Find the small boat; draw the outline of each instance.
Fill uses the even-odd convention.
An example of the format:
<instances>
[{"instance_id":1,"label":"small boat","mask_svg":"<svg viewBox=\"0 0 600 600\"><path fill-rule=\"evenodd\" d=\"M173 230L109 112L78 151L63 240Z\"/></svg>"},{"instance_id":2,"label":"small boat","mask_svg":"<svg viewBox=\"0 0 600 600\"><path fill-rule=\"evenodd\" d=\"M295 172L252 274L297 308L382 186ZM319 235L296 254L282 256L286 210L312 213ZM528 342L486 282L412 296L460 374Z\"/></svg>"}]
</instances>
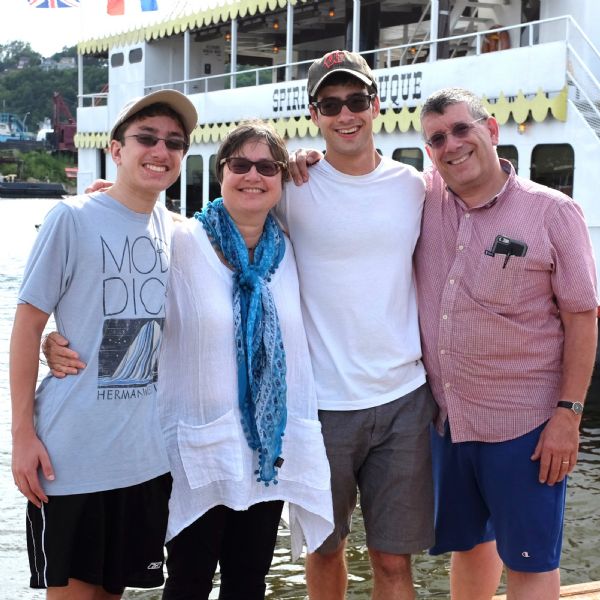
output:
<instances>
[{"instance_id":1,"label":"small boat","mask_svg":"<svg viewBox=\"0 0 600 600\"><path fill-rule=\"evenodd\" d=\"M60 198L64 196L68 193L62 184L58 183L30 182L12 182L0 181L0 198Z\"/></svg>"}]
</instances>

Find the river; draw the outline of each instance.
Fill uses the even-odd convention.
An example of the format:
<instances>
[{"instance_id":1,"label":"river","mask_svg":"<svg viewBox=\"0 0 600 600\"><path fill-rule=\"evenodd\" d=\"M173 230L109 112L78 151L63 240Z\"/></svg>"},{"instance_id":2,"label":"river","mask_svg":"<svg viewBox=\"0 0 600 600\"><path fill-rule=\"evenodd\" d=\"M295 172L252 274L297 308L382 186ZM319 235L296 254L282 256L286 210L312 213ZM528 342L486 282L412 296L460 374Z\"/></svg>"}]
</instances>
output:
<instances>
[{"instance_id":1,"label":"river","mask_svg":"<svg viewBox=\"0 0 600 600\"><path fill-rule=\"evenodd\" d=\"M19 282L29 250L36 234L34 225L42 221L44 214L57 200L23 199L0 199L0 523L0 600L14 600L26 598L41 600L46 597L43 592L30 590L25 538L24 500L14 486L10 468L10 404L8 378L8 353L10 332ZM582 425L582 440L579 464L570 481L564 534L563 557L561 567L563 585L600 580L600 409L600 375L590 391ZM291 561L288 531L282 526L274 561L268 579L268 597L277 600L302 600L306 598L302 559L295 564ZM419 598L448 598L448 557L433 558L424 554L414 557L414 575ZM358 518L349 540L349 564L350 576L348 600L369 600L370 574L363 530ZM131 599L160 600L160 590L128 590L123 598ZM211 598L219 596L216 585Z\"/></svg>"}]
</instances>

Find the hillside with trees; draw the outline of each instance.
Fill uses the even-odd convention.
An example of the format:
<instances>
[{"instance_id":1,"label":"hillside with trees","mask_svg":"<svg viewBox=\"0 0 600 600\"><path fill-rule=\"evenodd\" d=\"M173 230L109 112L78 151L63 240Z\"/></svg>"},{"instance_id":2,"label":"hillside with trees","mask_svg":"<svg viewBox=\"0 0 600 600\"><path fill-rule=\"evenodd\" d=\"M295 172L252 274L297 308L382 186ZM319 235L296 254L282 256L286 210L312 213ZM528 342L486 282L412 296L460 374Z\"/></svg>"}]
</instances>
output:
<instances>
[{"instance_id":1,"label":"hillside with trees","mask_svg":"<svg viewBox=\"0 0 600 600\"><path fill-rule=\"evenodd\" d=\"M27 114L26 123L29 130L35 133L45 118L53 118L53 92L58 91L74 116L76 114L77 100L77 56L76 47L65 48L60 52L46 59L34 51L28 42L14 41L0 46L0 112L14 113L22 120ZM106 58L85 57L86 76L84 93L98 93L107 82L108 72ZM52 68L53 61L58 67L62 58L73 58L72 68Z\"/></svg>"},{"instance_id":2,"label":"hillside with trees","mask_svg":"<svg viewBox=\"0 0 600 600\"><path fill-rule=\"evenodd\" d=\"M54 92L59 92L72 115L76 116L78 85L77 56L76 47L65 48L51 57L45 58L33 50L28 42L14 41L4 45L0 44L0 113L13 113L24 122L29 131L36 134L46 119L52 120L54 110L53 101ZM3 150L0 142L0 174L6 175L12 173L23 179L46 180L67 183L64 167L76 165L76 156L71 153L61 155L48 151L31 151ZM84 57L84 64L86 71L84 94L100 92L108 81L108 72L106 58Z\"/></svg>"}]
</instances>

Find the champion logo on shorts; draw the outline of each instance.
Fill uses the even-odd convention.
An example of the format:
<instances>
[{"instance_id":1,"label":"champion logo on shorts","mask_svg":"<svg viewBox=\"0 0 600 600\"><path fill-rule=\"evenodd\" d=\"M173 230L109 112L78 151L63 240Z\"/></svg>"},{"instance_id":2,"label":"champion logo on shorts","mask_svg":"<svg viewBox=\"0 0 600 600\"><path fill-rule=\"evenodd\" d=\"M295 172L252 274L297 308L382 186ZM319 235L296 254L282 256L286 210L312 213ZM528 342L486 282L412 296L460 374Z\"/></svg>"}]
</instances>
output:
<instances>
[{"instance_id":1,"label":"champion logo on shorts","mask_svg":"<svg viewBox=\"0 0 600 600\"><path fill-rule=\"evenodd\" d=\"M527 551L525 551L521 553L522 557L527 558L531 558L531 557Z\"/></svg>"},{"instance_id":2,"label":"champion logo on shorts","mask_svg":"<svg viewBox=\"0 0 600 600\"><path fill-rule=\"evenodd\" d=\"M147 570L153 570L160 569L162 566L162 561L157 561L159 562L152 562L147 566Z\"/></svg>"}]
</instances>

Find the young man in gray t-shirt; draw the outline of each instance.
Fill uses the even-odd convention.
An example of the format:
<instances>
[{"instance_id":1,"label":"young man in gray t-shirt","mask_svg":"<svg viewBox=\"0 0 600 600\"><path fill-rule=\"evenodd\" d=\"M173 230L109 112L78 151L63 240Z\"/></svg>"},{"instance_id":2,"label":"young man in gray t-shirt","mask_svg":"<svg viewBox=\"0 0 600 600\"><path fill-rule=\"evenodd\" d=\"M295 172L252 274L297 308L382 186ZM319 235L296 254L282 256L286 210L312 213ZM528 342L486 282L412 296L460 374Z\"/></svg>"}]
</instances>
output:
<instances>
[{"instance_id":1,"label":"young man in gray t-shirt","mask_svg":"<svg viewBox=\"0 0 600 600\"><path fill-rule=\"evenodd\" d=\"M32 588L48 588L54 598L103 599L119 597L126 586L155 587L163 584L162 561L171 479L155 399L158 351L162 335L172 220L165 208L157 203L158 195L176 181L197 117L195 107L184 95L172 90L163 90L129 102L119 114L110 132L110 153L117 167L116 181L107 191L73 197L57 204L46 217L30 255L19 294L11 342L10 363L13 448L12 470L15 484L27 499L27 534ZM71 340L89 366L77 377L44 379L36 391L40 337L51 313L60 331Z\"/></svg>"}]
</instances>

